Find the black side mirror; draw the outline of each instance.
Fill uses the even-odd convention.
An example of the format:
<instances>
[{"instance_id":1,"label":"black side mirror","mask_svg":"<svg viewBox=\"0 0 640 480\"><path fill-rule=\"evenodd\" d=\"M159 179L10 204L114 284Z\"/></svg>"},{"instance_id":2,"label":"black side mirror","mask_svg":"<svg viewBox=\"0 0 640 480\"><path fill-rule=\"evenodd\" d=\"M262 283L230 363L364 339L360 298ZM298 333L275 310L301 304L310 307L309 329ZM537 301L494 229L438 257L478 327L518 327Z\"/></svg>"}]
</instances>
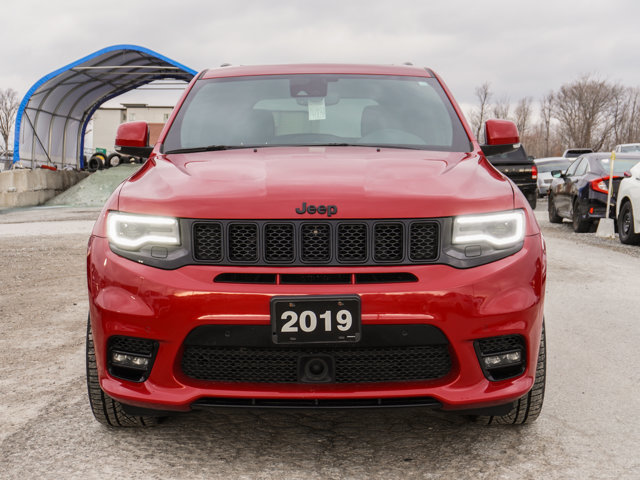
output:
<instances>
[{"instance_id":1,"label":"black side mirror","mask_svg":"<svg viewBox=\"0 0 640 480\"><path fill-rule=\"evenodd\" d=\"M564 176L563 172L560 170L552 170L551 173L552 177L557 178L563 178Z\"/></svg>"}]
</instances>

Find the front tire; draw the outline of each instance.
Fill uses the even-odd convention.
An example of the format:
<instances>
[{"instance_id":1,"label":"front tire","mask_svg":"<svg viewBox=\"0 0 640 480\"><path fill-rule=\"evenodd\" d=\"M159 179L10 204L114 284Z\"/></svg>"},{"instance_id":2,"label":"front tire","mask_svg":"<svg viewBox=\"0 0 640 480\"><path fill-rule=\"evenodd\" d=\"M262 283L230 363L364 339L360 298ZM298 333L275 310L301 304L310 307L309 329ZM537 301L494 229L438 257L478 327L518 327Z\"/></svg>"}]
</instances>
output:
<instances>
[{"instance_id":1,"label":"front tire","mask_svg":"<svg viewBox=\"0 0 640 480\"><path fill-rule=\"evenodd\" d=\"M558 216L557 210L555 204L554 197L550 194L548 201L548 214L550 223L554 223L558 224L563 222L563 218L559 215Z\"/></svg>"},{"instance_id":2,"label":"front tire","mask_svg":"<svg viewBox=\"0 0 640 480\"><path fill-rule=\"evenodd\" d=\"M544 322L543 324L538 355L534 384L529 393L515 402L514 406L508 414L499 416L478 416L472 419L477 423L488 425L520 425L529 424L535 421L538 417L542 409L544 397L546 378L546 340Z\"/></svg>"},{"instance_id":3,"label":"front tire","mask_svg":"<svg viewBox=\"0 0 640 480\"><path fill-rule=\"evenodd\" d=\"M97 421L102 424L109 427L133 427L150 426L158 424L162 419L158 417L144 416L136 416L128 415L124 410L122 404L109 396L100 388L90 321L89 319L87 323L86 344L86 371L88 394L91 407L94 416Z\"/></svg>"},{"instance_id":4,"label":"front tire","mask_svg":"<svg viewBox=\"0 0 640 480\"><path fill-rule=\"evenodd\" d=\"M620 242L626 244L636 245L640 244L640 233L634 233L634 218L632 205L628 200L621 206L617 221L618 219L618 230Z\"/></svg>"}]
</instances>

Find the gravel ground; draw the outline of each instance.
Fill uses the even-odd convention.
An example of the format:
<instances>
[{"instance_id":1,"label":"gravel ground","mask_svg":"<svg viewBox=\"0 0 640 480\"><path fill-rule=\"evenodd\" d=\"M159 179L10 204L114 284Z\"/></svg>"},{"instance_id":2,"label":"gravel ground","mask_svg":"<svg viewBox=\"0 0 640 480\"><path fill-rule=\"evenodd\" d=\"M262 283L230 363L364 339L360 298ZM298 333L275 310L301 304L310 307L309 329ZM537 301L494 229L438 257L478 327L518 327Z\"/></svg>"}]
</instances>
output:
<instances>
[{"instance_id":1,"label":"gravel ground","mask_svg":"<svg viewBox=\"0 0 640 480\"><path fill-rule=\"evenodd\" d=\"M546 306L548 349L548 379L545 406L536 424L515 428L475 426L460 418L417 409L328 412L227 410L195 413L170 419L158 427L141 430L108 430L94 421L89 409L84 378L84 339L88 306L84 270L86 242L98 209L79 208L32 209L0 212L0 396L0 479L182 478L236 479L435 479L439 478L502 479L636 479L639 471L640 421L637 415L637 386L640 382L637 346L640 341L640 325L637 320L637 300L640 281L640 247L622 247L618 241L598 239L594 234L573 234L569 224L551 225L546 221L545 202L541 202L537 212L548 243L549 265Z\"/></svg>"}]
</instances>

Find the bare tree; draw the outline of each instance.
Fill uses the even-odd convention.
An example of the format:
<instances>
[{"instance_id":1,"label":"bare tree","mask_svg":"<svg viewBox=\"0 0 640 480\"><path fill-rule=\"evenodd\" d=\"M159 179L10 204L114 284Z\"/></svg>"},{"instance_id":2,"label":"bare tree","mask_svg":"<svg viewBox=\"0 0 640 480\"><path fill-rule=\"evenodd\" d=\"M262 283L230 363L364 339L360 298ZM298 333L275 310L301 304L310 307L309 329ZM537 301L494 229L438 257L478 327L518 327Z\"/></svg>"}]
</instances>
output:
<instances>
[{"instance_id":1,"label":"bare tree","mask_svg":"<svg viewBox=\"0 0 640 480\"><path fill-rule=\"evenodd\" d=\"M610 113L613 122L610 147L623 143L633 143L640 140L640 89L636 88L620 88L615 91L611 106Z\"/></svg>"},{"instance_id":2,"label":"bare tree","mask_svg":"<svg viewBox=\"0 0 640 480\"><path fill-rule=\"evenodd\" d=\"M474 90L480 106L471 113L471 125L477 139L480 141L480 135L482 131L482 128L488 114L489 104L492 94L490 90L490 82L485 82Z\"/></svg>"},{"instance_id":3,"label":"bare tree","mask_svg":"<svg viewBox=\"0 0 640 480\"><path fill-rule=\"evenodd\" d=\"M521 137L526 137L530 126L531 108L532 101L531 97L523 97L517 104L514 111L514 122L515 122Z\"/></svg>"},{"instance_id":4,"label":"bare tree","mask_svg":"<svg viewBox=\"0 0 640 480\"><path fill-rule=\"evenodd\" d=\"M559 132L563 140L568 146L581 147L589 147L596 151L601 149L605 144L612 130L614 122L610 113L615 96L622 87L618 85L613 85L605 81L596 79L589 76L584 76L572 83L563 85L555 96L554 115L559 122Z\"/></svg>"},{"instance_id":5,"label":"bare tree","mask_svg":"<svg viewBox=\"0 0 640 480\"><path fill-rule=\"evenodd\" d=\"M10 88L6 89L0 89L0 135L4 142L4 151L9 152L9 138L15 119L19 105L17 92Z\"/></svg>"},{"instance_id":6,"label":"bare tree","mask_svg":"<svg viewBox=\"0 0 640 480\"><path fill-rule=\"evenodd\" d=\"M501 97L493 106L492 113L495 118L502 119L509 119L510 113L510 101L508 97Z\"/></svg>"},{"instance_id":7,"label":"bare tree","mask_svg":"<svg viewBox=\"0 0 640 480\"><path fill-rule=\"evenodd\" d=\"M540 111L543 146L544 157L550 157L551 131L551 124L555 98L553 92L550 92L543 97L540 103Z\"/></svg>"}]
</instances>

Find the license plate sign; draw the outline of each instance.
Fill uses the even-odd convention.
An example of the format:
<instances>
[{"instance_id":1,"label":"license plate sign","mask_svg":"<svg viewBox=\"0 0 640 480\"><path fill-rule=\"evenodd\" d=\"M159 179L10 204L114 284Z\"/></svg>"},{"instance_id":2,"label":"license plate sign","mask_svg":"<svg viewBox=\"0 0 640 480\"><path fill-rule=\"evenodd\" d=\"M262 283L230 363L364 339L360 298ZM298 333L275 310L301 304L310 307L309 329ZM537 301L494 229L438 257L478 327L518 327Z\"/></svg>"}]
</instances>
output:
<instances>
[{"instance_id":1,"label":"license plate sign","mask_svg":"<svg viewBox=\"0 0 640 480\"><path fill-rule=\"evenodd\" d=\"M271 314L272 336L274 343L281 344L327 343L348 343L359 342L361 335L361 317L360 298L354 294L345 296L316 296L274 297L271 301Z\"/></svg>"}]
</instances>

